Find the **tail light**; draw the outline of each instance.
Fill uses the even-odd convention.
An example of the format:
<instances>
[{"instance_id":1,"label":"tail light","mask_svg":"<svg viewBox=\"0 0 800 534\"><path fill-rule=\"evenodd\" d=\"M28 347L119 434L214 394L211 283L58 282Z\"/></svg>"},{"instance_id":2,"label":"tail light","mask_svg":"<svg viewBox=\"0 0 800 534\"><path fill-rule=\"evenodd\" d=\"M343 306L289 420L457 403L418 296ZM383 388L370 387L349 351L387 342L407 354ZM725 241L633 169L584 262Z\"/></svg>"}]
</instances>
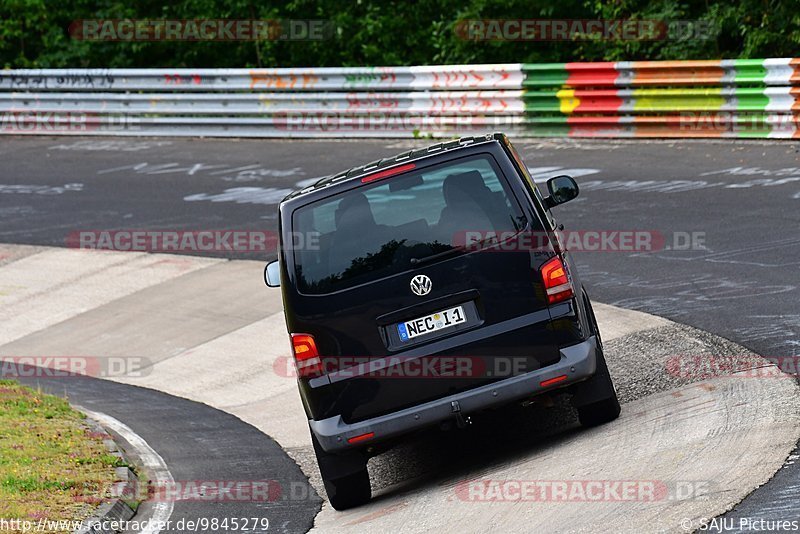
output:
<instances>
[{"instance_id":1,"label":"tail light","mask_svg":"<svg viewBox=\"0 0 800 534\"><path fill-rule=\"evenodd\" d=\"M292 345L298 376L302 378L307 378L320 375L323 368L321 359L313 336L308 334L291 334Z\"/></svg>"},{"instance_id":2,"label":"tail light","mask_svg":"<svg viewBox=\"0 0 800 534\"><path fill-rule=\"evenodd\" d=\"M541 268L541 272L549 304L552 304L566 300L572 297L574 293L571 281L566 266L562 261L560 257L556 256L544 264Z\"/></svg>"}]
</instances>

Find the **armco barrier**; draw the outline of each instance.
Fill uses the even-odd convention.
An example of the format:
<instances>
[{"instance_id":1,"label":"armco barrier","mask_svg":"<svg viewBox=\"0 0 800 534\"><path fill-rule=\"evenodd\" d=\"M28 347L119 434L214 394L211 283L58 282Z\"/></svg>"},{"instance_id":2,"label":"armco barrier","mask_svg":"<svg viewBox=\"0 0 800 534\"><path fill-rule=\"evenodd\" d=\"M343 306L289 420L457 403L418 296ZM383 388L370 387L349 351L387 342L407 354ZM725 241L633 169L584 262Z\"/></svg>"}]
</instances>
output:
<instances>
[{"instance_id":1,"label":"armco barrier","mask_svg":"<svg viewBox=\"0 0 800 534\"><path fill-rule=\"evenodd\" d=\"M90 69L15 70L0 71L0 90L49 91L160 91L175 92L238 91L330 91L403 90L408 91L462 89L520 89L523 81L521 64L497 65L400 67L308 68L264 69Z\"/></svg>"},{"instance_id":2,"label":"armco barrier","mask_svg":"<svg viewBox=\"0 0 800 534\"><path fill-rule=\"evenodd\" d=\"M453 66L278 69L69 69L0 71L0 133L14 134L290 137L370 137L451 136L499 129L518 136L623 137L741 137L800 138L800 59L475 65Z\"/></svg>"}]
</instances>

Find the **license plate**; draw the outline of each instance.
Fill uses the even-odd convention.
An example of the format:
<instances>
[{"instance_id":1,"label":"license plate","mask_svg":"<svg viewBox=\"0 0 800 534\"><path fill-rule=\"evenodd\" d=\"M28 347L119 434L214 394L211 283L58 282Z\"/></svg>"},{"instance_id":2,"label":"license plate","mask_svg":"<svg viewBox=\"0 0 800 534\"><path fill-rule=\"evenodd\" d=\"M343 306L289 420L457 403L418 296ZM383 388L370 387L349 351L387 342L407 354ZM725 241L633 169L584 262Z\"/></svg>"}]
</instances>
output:
<instances>
[{"instance_id":1,"label":"license plate","mask_svg":"<svg viewBox=\"0 0 800 534\"><path fill-rule=\"evenodd\" d=\"M402 341L407 341L413 338L457 325L466 322L466 317L462 306L457 306L452 308L444 310L409 321L404 322L397 325L399 336Z\"/></svg>"}]
</instances>

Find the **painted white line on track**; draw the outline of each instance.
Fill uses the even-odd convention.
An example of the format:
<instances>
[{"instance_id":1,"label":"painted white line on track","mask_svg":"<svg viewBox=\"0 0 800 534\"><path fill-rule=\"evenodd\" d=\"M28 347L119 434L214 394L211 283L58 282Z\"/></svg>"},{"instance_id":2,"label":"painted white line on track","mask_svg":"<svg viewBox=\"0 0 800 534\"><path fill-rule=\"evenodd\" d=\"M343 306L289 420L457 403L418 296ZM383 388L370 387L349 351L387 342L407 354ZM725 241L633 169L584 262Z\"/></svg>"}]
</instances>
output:
<instances>
[{"instance_id":1,"label":"painted white line on track","mask_svg":"<svg viewBox=\"0 0 800 534\"><path fill-rule=\"evenodd\" d=\"M123 437L136 451L153 482L158 487L174 487L174 479L165 461L146 441L129 427L120 421L104 413L90 411L81 407L77 408L102 425ZM152 503L152 517L145 524L147 528L140 530L138 534L158 534L162 531L158 526L167 524L173 512L174 503L168 499Z\"/></svg>"}]
</instances>

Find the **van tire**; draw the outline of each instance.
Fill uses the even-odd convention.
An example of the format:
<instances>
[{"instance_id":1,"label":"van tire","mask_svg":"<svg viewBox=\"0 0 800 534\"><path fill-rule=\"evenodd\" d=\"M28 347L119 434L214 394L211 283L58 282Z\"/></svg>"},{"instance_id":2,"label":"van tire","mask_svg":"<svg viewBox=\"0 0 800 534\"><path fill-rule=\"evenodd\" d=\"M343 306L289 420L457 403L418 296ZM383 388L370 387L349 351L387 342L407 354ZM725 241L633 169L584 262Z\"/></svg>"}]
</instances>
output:
<instances>
[{"instance_id":1,"label":"van tire","mask_svg":"<svg viewBox=\"0 0 800 534\"><path fill-rule=\"evenodd\" d=\"M312 441L323 483L330 503L333 508L340 511L356 507L369 502L371 498L371 489L366 456L359 451L351 451L341 454L334 454L323 451L312 431Z\"/></svg>"},{"instance_id":2,"label":"van tire","mask_svg":"<svg viewBox=\"0 0 800 534\"><path fill-rule=\"evenodd\" d=\"M573 403L577 411L579 423L585 427L594 427L611 421L618 418L621 409L611 377L608 371L602 351L598 349L596 353L597 363L597 369L595 375L583 382L577 385L573 398Z\"/></svg>"},{"instance_id":3,"label":"van tire","mask_svg":"<svg viewBox=\"0 0 800 534\"><path fill-rule=\"evenodd\" d=\"M577 408L579 422L584 427L589 428L601 425L614 420L618 418L621 408L617 398L615 394L614 397Z\"/></svg>"},{"instance_id":4,"label":"van tire","mask_svg":"<svg viewBox=\"0 0 800 534\"><path fill-rule=\"evenodd\" d=\"M603 346L595 316L590 302L584 290L584 298L590 322L591 332L596 338L596 358L597 362L595 375L578 385L573 396L573 403L577 411L579 423L585 427L595 427L614 420L620 415L621 409L615 389L604 357Z\"/></svg>"}]
</instances>

